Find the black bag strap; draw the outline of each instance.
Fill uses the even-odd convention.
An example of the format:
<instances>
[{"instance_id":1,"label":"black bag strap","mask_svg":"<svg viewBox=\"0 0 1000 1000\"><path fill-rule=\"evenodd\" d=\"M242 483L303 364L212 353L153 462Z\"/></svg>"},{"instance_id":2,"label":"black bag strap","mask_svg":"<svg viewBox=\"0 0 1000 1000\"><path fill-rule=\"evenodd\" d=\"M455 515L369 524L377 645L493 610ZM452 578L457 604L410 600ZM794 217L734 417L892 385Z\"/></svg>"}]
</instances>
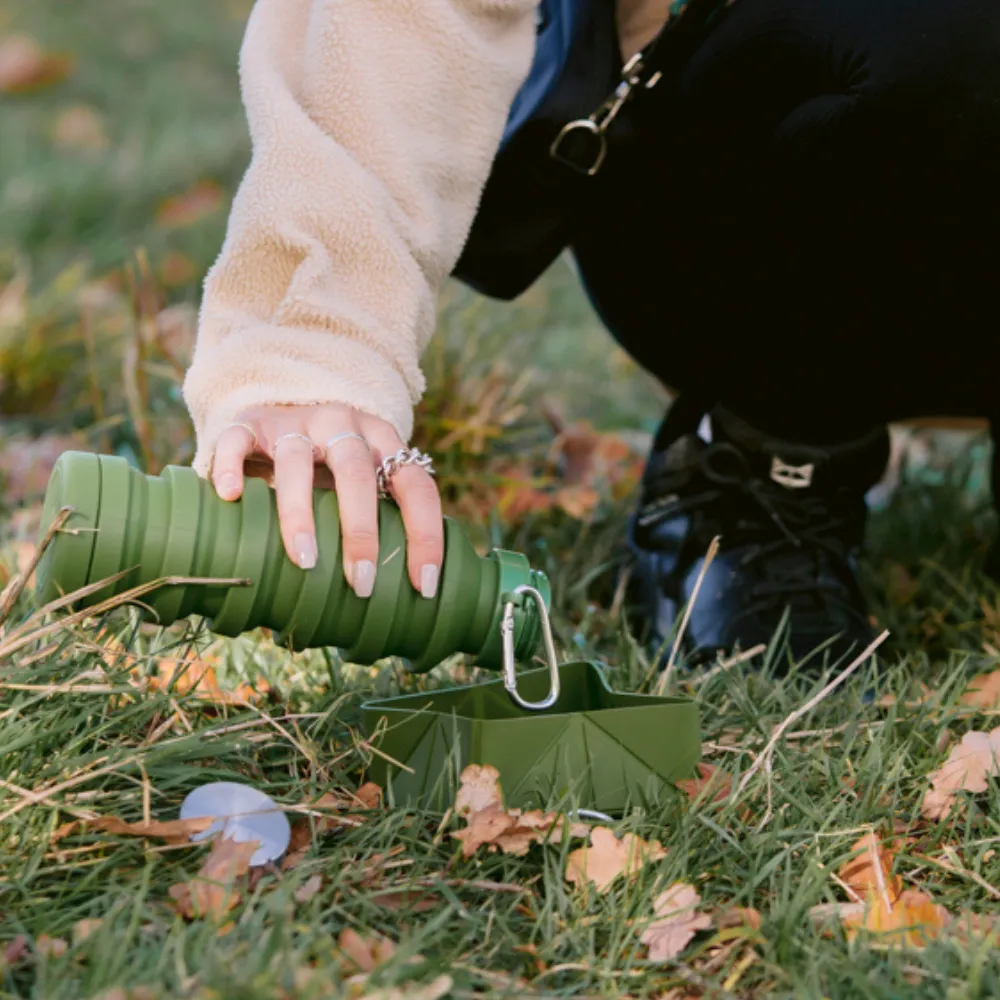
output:
<instances>
[{"instance_id":1,"label":"black bag strap","mask_svg":"<svg viewBox=\"0 0 1000 1000\"><path fill-rule=\"evenodd\" d=\"M603 103L587 117L571 121L562 128L550 146L550 157L589 177L597 175L608 153L607 132L621 111L634 97L659 85L666 80L668 86L673 84L710 23L720 11L732 4L736 0L675 0L665 24L652 40L622 66L619 83Z\"/></svg>"}]
</instances>

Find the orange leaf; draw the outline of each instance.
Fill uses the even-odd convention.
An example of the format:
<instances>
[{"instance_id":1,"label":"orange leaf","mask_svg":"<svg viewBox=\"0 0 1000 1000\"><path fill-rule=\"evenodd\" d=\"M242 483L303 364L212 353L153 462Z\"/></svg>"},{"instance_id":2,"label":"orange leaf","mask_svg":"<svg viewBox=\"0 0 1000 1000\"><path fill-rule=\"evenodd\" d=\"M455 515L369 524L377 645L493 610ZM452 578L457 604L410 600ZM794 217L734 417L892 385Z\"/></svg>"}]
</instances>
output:
<instances>
[{"instance_id":1,"label":"orange leaf","mask_svg":"<svg viewBox=\"0 0 1000 1000\"><path fill-rule=\"evenodd\" d=\"M178 913L188 919L207 917L218 923L238 904L241 894L235 886L236 880L248 872L250 860L259 845L256 841L242 842L216 838L209 854L194 880L173 885L168 892Z\"/></svg>"},{"instance_id":2,"label":"orange leaf","mask_svg":"<svg viewBox=\"0 0 1000 1000\"><path fill-rule=\"evenodd\" d=\"M388 938L375 934L364 937L352 928L345 928L341 933L338 940L341 964L344 972L348 974L359 972L370 973L378 966L391 959L396 951L395 944Z\"/></svg>"},{"instance_id":3,"label":"orange leaf","mask_svg":"<svg viewBox=\"0 0 1000 1000\"><path fill-rule=\"evenodd\" d=\"M590 832L591 844L572 852L567 859L566 877L569 882L579 885L591 882L601 894L606 891L619 875L633 876L646 864L661 860L667 854L658 841L647 842L627 832L620 841L608 827L595 827Z\"/></svg>"},{"instance_id":4,"label":"orange leaf","mask_svg":"<svg viewBox=\"0 0 1000 1000\"><path fill-rule=\"evenodd\" d=\"M649 961L663 962L674 958L684 950L698 931L711 928L712 922L708 915L696 913L696 908L702 899L692 886L682 883L676 883L657 897L654 903L654 911L657 917L643 932L640 939L649 949Z\"/></svg>"},{"instance_id":5,"label":"orange leaf","mask_svg":"<svg viewBox=\"0 0 1000 1000\"><path fill-rule=\"evenodd\" d=\"M701 800L707 803L713 803L725 801L731 795L733 787L733 779L731 775L712 764L707 762L697 762L698 777L674 782L692 801Z\"/></svg>"},{"instance_id":6,"label":"orange leaf","mask_svg":"<svg viewBox=\"0 0 1000 1000\"><path fill-rule=\"evenodd\" d=\"M739 927L748 927L756 931L760 930L762 921L761 914L754 908L730 907L722 912L717 919L717 924L720 929L725 929Z\"/></svg>"},{"instance_id":7,"label":"orange leaf","mask_svg":"<svg viewBox=\"0 0 1000 1000\"><path fill-rule=\"evenodd\" d=\"M99 153L108 148L109 143L102 118L94 109L86 105L73 105L60 112L53 123L51 133L53 141L56 145L66 150L90 153Z\"/></svg>"},{"instance_id":8,"label":"orange leaf","mask_svg":"<svg viewBox=\"0 0 1000 1000\"><path fill-rule=\"evenodd\" d=\"M874 831L859 839L852 847L853 857L842 866L838 873L840 878L856 895L859 900L863 900L874 894L881 898L891 906L898 899L902 889L902 884L899 878L892 875L893 855L882 843Z\"/></svg>"},{"instance_id":9,"label":"orange leaf","mask_svg":"<svg viewBox=\"0 0 1000 1000\"><path fill-rule=\"evenodd\" d=\"M304 903L311 899L321 890L323 882L322 877L318 873L309 878L306 882L295 891L294 896L295 900L300 903Z\"/></svg>"},{"instance_id":10,"label":"orange leaf","mask_svg":"<svg viewBox=\"0 0 1000 1000\"><path fill-rule=\"evenodd\" d=\"M60 957L66 953L68 949L68 944L64 939L56 937L51 937L47 934L43 933L36 939L35 946L35 951L40 955L47 958L56 958Z\"/></svg>"},{"instance_id":11,"label":"orange leaf","mask_svg":"<svg viewBox=\"0 0 1000 1000\"><path fill-rule=\"evenodd\" d=\"M584 486L568 486L558 490L555 495L555 504L571 517L581 521L591 517L597 507L600 498L598 493L595 489Z\"/></svg>"},{"instance_id":12,"label":"orange leaf","mask_svg":"<svg viewBox=\"0 0 1000 1000\"><path fill-rule=\"evenodd\" d=\"M894 903L889 907L879 895L872 897L862 916L852 916L845 918L844 922L849 938L854 938L861 929L873 934L890 936L890 940L883 943L887 947L905 947L922 948L931 940L937 937L949 922L949 916L944 908L934 904L930 897L920 891L908 889L902 892Z\"/></svg>"},{"instance_id":13,"label":"orange leaf","mask_svg":"<svg viewBox=\"0 0 1000 1000\"><path fill-rule=\"evenodd\" d=\"M198 277L198 270L194 262L188 257L179 253L168 253L160 263L159 274L161 283L168 288L172 288L193 282Z\"/></svg>"},{"instance_id":14,"label":"orange leaf","mask_svg":"<svg viewBox=\"0 0 1000 1000\"><path fill-rule=\"evenodd\" d=\"M220 185L210 180L201 180L181 194L167 199L161 204L156 214L156 222L162 226L174 228L190 225L220 210L223 206L224 192Z\"/></svg>"},{"instance_id":15,"label":"orange leaf","mask_svg":"<svg viewBox=\"0 0 1000 1000\"><path fill-rule=\"evenodd\" d=\"M452 833L452 837L462 842L462 856L471 857L482 845L488 845L490 852L498 850L517 856L526 854L532 844L561 839L566 830L565 817L536 810L524 813L518 809L504 810L498 772L493 766L472 764L462 771L460 787L456 795L455 812L467 821L467 827ZM582 824L570 824L569 836L586 836L590 829Z\"/></svg>"},{"instance_id":16,"label":"orange leaf","mask_svg":"<svg viewBox=\"0 0 1000 1000\"><path fill-rule=\"evenodd\" d=\"M1000 703L1000 669L989 673L978 675L969 682L966 693L960 699L962 704L985 710L991 710L997 708Z\"/></svg>"},{"instance_id":17,"label":"orange leaf","mask_svg":"<svg viewBox=\"0 0 1000 1000\"><path fill-rule=\"evenodd\" d=\"M67 77L73 68L73 61L65 55L45 52L32 38L24 35L11 35L0 40L0 93L14 94L30 92L59 83Z\"/></svg>"}]
</instances>

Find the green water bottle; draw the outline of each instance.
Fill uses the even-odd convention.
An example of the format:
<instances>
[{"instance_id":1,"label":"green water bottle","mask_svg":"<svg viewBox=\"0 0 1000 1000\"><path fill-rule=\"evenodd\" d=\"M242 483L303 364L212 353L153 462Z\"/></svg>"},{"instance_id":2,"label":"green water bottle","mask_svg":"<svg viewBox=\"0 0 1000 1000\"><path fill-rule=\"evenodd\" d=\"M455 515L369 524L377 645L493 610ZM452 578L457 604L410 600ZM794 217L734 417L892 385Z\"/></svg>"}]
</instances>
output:
<instances>
[{"instance_id":1,"label":"green water bottle","mask_svg":"<svg viewBox=\"0 0 1000 1000\"><path fill-rule=\"evenodd\" d=\"M368 600L357 597L343 575L338 501L333 490L315 490L314 508L319 556L315 569L304 572L287 557L282 544L274 494L261 479L247 479L241 500L226 502L190 468L169 467L159 476L146 476L118 457L67 451L57 461L47 488L42 521L43 533L66 506L73 511L48 548L37 571L39 601L47 602L120 573L120 577L80 601L78 607L91 606L140 585L168 577L247 581L242 586L189 583L162 586L143 599L163 626L196 613L210 620L213 631L230 637L261 626L280 633L278 640L296 650L321 646L340 647L348 661L366 665L386 656L405 657L413 670L426 671L454 653L472 653L479 665L498 669L503 665L502 628L513 635L514 656L523 661L532 655L543 633L536 602L518 600L511 616L510 597L518 588L533 587L548 605L550 593L546 575L531 568L522 554L496 550L479 557L457 523L445 518L445 551L437 596L428 600L416 593L408 578L405 531L399 509L384 500L379 505L380 548L374 592Z\"/></svg>"}]
</instances>

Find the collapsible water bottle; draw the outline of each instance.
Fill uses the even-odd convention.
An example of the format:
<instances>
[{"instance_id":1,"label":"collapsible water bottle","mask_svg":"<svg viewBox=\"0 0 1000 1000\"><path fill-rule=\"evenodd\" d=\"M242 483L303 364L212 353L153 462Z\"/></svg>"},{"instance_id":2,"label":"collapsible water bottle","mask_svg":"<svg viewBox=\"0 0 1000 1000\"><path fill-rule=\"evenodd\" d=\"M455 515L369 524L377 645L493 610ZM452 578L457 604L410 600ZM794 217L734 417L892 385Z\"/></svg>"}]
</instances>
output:
<instances>
[{"instance_id":1,"label":"collapsible water bottle","mask_svg":"<svg viewBox=\"0 0 1000 1000\"><path fill-rule=\"evenodd\" d=\"M515 596L532 587L547 605L551 596L547 579L520 554L498 550L479 557L456 521L445 518L445 550L437 597L424 600L408 581L405 529L398 509L386 500L379 503L379 554L374 592L369 599L358 598L343 576L338 499L332 490L314 490L314 508L319 556L315 569L304 571L287 558L282 543L274 494L261 479L247 479L241 500L224 502L191 468L169 467L159 476L145 475L120 458L68 451L57 460L45 495L43 533L65 507L73 510L45 553L37 573L39 599L45 602L118 575L105 586L79 600L77 607L92 606L141 585L169 577L243 581L226 585L200 582L163 585L142 598L163 626L196 613L208 619L214 632L231 636L262 626L280 633L278 640L296 650L320 646L338 646L350 662L368 664L390 655L406 658L413 670L425 671L455 653L471 653L482 667L503 666L502 632L518 661L530 658L543 634L538 603Z\"/></svg>"}]
</instances>

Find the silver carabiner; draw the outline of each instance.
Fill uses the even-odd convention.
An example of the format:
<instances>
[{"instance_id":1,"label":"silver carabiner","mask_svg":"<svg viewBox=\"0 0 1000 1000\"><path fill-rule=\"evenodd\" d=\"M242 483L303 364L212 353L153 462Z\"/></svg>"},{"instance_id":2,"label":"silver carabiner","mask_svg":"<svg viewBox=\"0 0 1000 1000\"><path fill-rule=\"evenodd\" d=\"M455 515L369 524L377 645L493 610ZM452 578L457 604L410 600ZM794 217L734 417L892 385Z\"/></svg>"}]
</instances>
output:
<instances>
[{"instance_id":1,"label":"silver carabiner","mask_svg":"<svg viewBox=\"0 0 1000 1000\"><path fill-rule=\"evenodd\" d=\"M528 585L520 585L512 591L513 595L527 595L535 602L541 623L543 639L550 678L549 694L540 702L528 702L521 697L517 688L514 635L515 627L514 616L516 601L508 601L505 605L501 622L504 686L512 700L521 708L532 711L541 711L552 707L558 700L560 693L560 679L557 660L547 608L542 594L535 588Z\"/></svg>"}]
</instances>

